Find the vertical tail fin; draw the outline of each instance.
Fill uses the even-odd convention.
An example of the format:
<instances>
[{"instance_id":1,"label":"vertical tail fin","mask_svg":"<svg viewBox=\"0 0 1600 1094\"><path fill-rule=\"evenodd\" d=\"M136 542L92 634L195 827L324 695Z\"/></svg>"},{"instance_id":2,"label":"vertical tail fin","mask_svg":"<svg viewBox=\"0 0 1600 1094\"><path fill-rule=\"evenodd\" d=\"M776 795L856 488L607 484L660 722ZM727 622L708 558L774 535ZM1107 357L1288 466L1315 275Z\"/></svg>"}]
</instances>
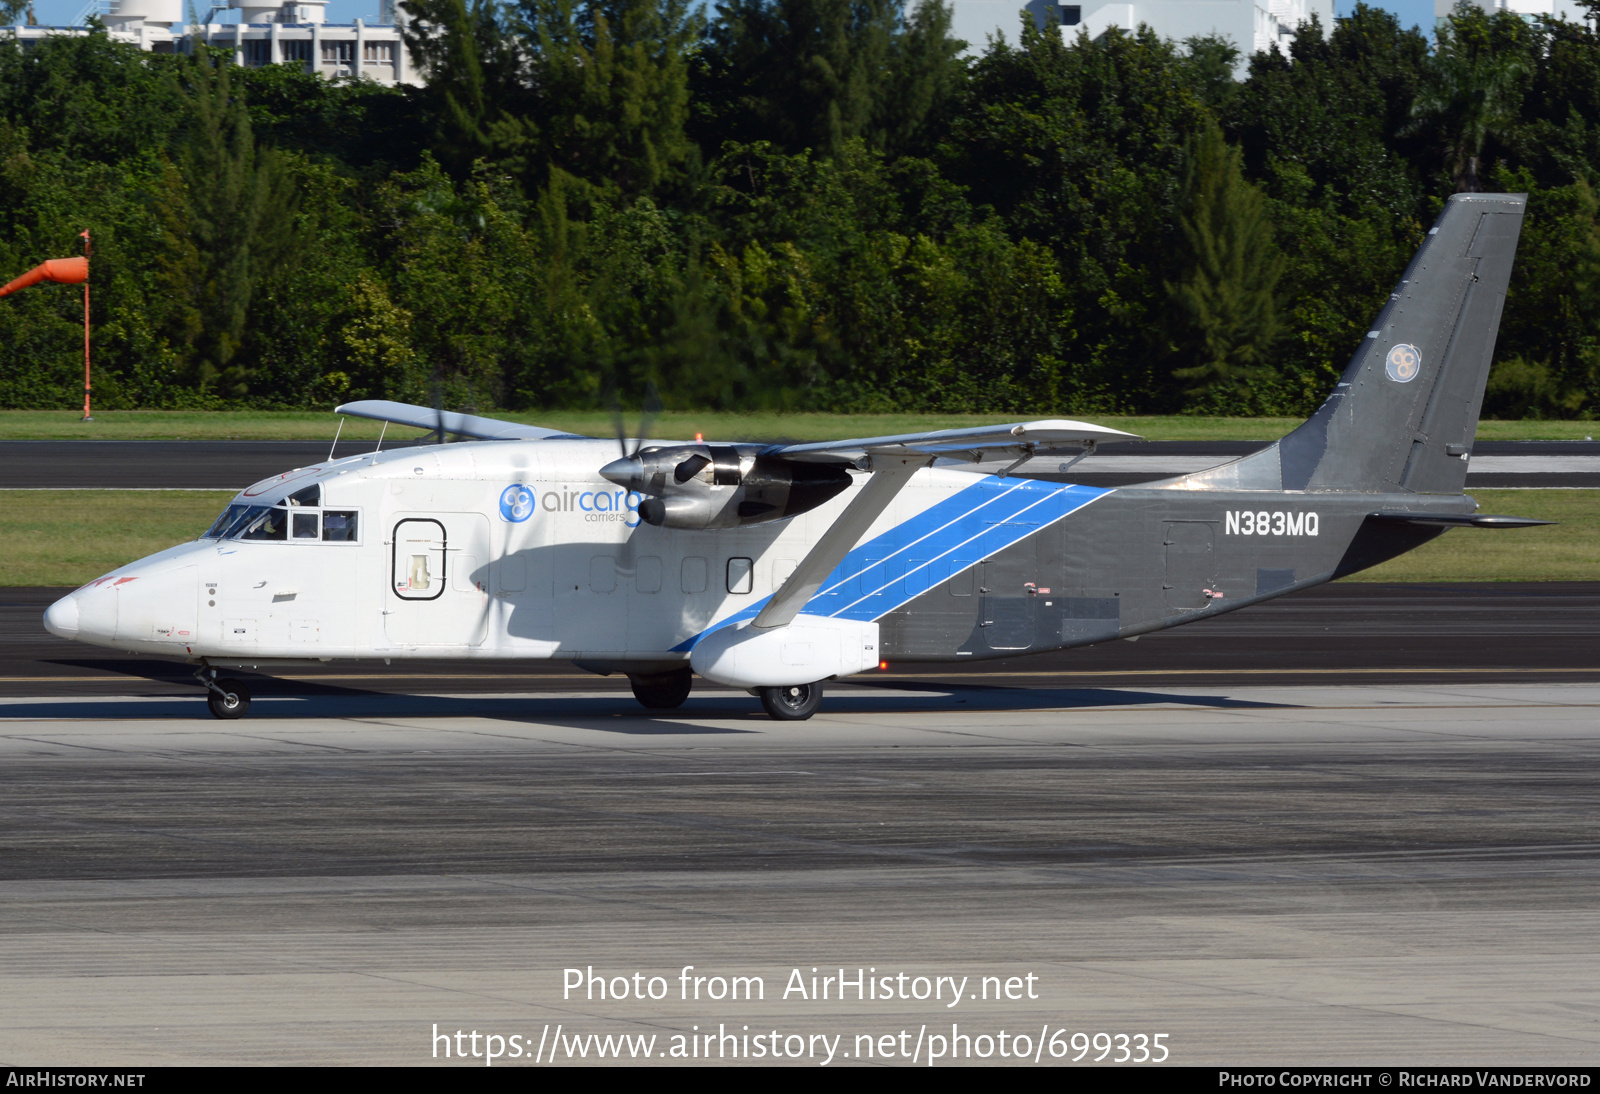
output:
<instances>
[{"instance_id":1,"label":"vertical tail fin","mask_svg":"<svg viewBox=\"0 0 1600 1094\"><path fill-rule=\"evenodd\" d=\"M1526 194L1459 194L1451 197L1332 393L1314 416L1277 444L1282 489L1461 493L1525 209Z\"/></svg>"}]
</instances>

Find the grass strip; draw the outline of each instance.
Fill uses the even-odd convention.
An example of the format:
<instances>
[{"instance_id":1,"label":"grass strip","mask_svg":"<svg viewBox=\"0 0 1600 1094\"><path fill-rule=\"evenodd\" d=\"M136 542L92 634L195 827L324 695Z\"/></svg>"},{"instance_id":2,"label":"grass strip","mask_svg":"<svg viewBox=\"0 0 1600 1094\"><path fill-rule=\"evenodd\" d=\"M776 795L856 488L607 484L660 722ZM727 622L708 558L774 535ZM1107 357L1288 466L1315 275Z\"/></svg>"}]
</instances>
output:
<instances>
[{"instance_id":1,"label":"grass strip","mask_svg":"<svg viewBox=\"0 0 1600 1094\"><path fill-rule=\"evenodd\" d=\"M215 440L332 440L339 420L330 412L288 411L102 411L86 424L74 411L0 410L0 439ZM711 440L822 441L1002 423L1045 415L865 415L704 412L668 412L658 417L650 432L660 439L690 439L698 431ZM1273 440L1299 424L1299 419L1174 416L1081 416L1087 420L1154 440ZM1590 421L1540 421L1481 422L1478 437L1487 440L1582 440L1593 436L1598 424ZM607 438L614 432L610 413L575 411L494 411L492 417ZM382 423L346 418L341 436L353 440L376 440ZM421 435L413 428L390 426L386 437L400 441ZM635 411L626 415L626 429L637 430L640 415Z\"/></svg>"},{"instance_id":2,"label":"grass strip","mask_svg":"<svg viewBox=\"0 0 1600 1094\"><path fill-rule=\"evenodd\" d=\"M0 579L0 586L78 586L127 563L185 541L195 539L209 527L235 492L231 491L0 491L0 547L9 563Z\"/></svg>"},{"instance_id":3,"label":"grass strip","mask_svg":"<svg viewBox=\"0 0 1600 1094\"><path fill-rule=\"evenodd\" d=\"M77 586L126 563L198 536L207 528L233 494L227 491L0 491L0 548L10 563L0 577L0 586ZM1557 526L1507 530L1454 529L1423 547L1348 580L1420 582L1582 580L1600 579L1600 490L1474 490L1483 511L1560 521Z\"/></svg>"},{"instance_id":4,"label":"grass strip","mask_svg":"<svg viewBox=\"0 0 1600 1094\"><path fill-rule=\"evenodd\" d=\"M1519 529L1453 529L1418 549L1346 579L1367 582L1438 582L1600 580L1600 491L1577 489L1470 489L1469 494L1479 503L1481 512L1559 521L1558 525Z\"/></svg>"}]
</instances>

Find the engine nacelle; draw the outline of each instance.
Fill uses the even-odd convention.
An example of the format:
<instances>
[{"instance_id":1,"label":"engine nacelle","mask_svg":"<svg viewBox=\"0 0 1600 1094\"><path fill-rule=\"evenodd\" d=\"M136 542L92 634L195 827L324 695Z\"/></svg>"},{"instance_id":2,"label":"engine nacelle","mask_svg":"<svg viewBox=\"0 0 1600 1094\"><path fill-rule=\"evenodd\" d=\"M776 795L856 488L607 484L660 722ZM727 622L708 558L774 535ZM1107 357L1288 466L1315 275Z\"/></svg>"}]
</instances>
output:
<instances>
[{"instance_id":1,"label":"engine nacelle","mask_svg":"<svg viewBox=\"0 0 1600 1094\"><path fill-rule=\"evenodd\" d=\"M844 619L800 613L788 626L763 630L744 624L715 631L700 641L691 652L691 666L701 677L730 686L749 688L807 684L873 669L879 662L879 625L875 622Z\"/></svg>"},{"instance_id":2,"label":"engine nacelle","mask_svg":"<svg viewBox=\"0 0 1600 1094\"><path fill-rule=\"evenodd\" d=\"M757 447L699 444L647 449L635 457L619 459L601 469L602 477L645 496L638 509L641 519L652 525L691 529L725 528L785 519L814 509L848 488L850 473L840 466L762 457Z\"/></svg>"}]
</instances>

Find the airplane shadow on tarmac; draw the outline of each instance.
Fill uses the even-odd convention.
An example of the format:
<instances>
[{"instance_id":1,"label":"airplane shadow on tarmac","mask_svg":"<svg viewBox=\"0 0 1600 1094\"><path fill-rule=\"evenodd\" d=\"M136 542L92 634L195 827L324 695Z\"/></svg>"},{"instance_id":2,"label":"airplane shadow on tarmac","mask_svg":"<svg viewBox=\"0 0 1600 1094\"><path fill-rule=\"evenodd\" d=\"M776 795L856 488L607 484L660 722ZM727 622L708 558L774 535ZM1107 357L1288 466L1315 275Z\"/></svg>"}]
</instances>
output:
<instances>
[{"instance_id":1,"label":"airplane shadow on tarmac","mask_svg":"<svg viewBox=\"0 0 1600 1094\"><path fill-rule=\"evenodd\" d=\"M760 730L696 724L697 719L739 719L771 724L755 698L731 691L696 694L671 714L646 713L626 694L570 697L546 693L512 696L401 695L319 685L294 689L301 694L258 694L242 727L259 720L415 718L475 718L531 724L557 725L625 734L664 735L751 733ZM989 713L1160 705L1221 709L1273 709L1295 705L1171 691L1082 688L1065 689L1008 687L904 685L886 683L872 685L844 685L826 695L819 717L931 713ZM61 698L0 702L0 720L112 720L211 719L198 690L193 697L164 697L139 700Z\"/></svg>"}]
</instances>

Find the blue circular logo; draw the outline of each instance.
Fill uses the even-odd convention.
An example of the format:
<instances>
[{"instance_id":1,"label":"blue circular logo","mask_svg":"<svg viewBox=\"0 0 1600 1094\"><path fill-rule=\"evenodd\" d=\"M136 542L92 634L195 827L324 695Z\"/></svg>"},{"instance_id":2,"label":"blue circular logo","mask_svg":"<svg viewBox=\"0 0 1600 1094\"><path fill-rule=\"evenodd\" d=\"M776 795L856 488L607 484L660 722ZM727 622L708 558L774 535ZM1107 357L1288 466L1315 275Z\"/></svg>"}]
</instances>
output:
<instances>
[{"instance_id":1,"label":"blue circular logo","mask_svg":"<svg viewBox=\"0 0 1600 1094\"><path fill-rule=\"evenodd\" d=\"M535 510L535 494L533 489L522 484L513 484L503 491L499 499L499 511L503 520L513 523L520 523L528 520Z\"/></svg>"}]
</instances>

